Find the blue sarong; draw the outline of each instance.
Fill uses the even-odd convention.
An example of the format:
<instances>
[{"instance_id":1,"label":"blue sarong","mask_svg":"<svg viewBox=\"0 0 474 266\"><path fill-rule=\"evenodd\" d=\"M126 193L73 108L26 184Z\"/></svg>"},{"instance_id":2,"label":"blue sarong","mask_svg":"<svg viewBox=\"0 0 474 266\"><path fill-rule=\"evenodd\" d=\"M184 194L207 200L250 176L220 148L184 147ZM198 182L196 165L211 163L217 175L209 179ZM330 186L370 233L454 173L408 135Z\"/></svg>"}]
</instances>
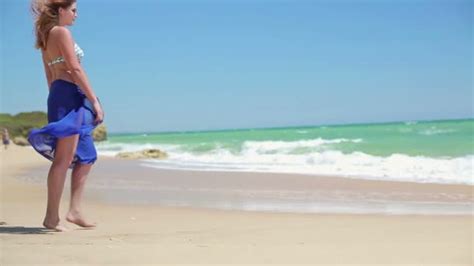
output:
<instances>
[{"instance_id":1,"label":"blue sarong","mask_svg":"<svg viewBox=\"0 0 474 266\"><path fill-rule=\"evenodd\" d=\"M93 140L92 133L96 125L94 124L95 114L90 103L77 84L61 79L57 79L51 83L50 90L47 102L48 110L48 124L42 128L32 130L29 135L28 140L34 149L46 158L52 161L54 160L56 143L58 139L74 135L79 133L79 138L77 148L72 162L69 168L73 168L76 163L83 164L91 164L95 162L97 158L97 154Z\"/></svg>"}]
</instances>

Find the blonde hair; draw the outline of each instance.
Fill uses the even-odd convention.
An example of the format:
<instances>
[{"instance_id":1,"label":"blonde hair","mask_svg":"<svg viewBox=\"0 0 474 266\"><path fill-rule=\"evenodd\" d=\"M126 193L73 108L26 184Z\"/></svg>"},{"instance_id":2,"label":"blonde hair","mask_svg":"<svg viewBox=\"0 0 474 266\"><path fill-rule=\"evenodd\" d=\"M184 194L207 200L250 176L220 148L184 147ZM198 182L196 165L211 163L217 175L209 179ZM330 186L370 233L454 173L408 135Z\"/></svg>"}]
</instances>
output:
<instances>
[{"instance_id":1,"label":"blonde hair","mask_svg":"<svg viewBox=\"0 0 474 266\"><path fill-rule=\"evenodd\" d=\"M46 49L47 42L50 30L59 23L59 8L67 9L77 1L75 0L32 0L31 5L31 12L34 17L35 25L35 34L36 38L35 47L37 49Z\"/></svg>"}]
</instances>

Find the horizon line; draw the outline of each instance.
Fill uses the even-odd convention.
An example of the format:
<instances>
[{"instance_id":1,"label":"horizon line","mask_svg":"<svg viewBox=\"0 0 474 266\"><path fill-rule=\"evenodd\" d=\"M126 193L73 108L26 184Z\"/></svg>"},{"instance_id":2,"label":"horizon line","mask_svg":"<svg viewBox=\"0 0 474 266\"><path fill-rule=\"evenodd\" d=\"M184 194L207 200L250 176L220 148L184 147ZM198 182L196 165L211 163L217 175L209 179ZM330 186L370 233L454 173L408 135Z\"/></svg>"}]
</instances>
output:
<instances>
[{"instance_id":1,"label":"horizon line","mask_svg":"<svg viewBox=\"0 0 474 266\"><path fill-rule=\"evenodd\" d=\"M398 120L390 121L368 122L344 123L329 124L307 125L282 126L268 127L237 128L225 128L221 129L201 130L188 130L152 131L133 131L109 132L108 134L118 135L135 134L163 134L186 133L197 133L214 132L237 131L259 130L278 129L301 128L331 126L329 127L340 126L357 126L379 124L391 124L413 122L439 122L446 121L469 120L474 120L474 115L473 117L455 118L434 119L420 120L412 119L414 120Z\"/></svg>"}]
</instances>

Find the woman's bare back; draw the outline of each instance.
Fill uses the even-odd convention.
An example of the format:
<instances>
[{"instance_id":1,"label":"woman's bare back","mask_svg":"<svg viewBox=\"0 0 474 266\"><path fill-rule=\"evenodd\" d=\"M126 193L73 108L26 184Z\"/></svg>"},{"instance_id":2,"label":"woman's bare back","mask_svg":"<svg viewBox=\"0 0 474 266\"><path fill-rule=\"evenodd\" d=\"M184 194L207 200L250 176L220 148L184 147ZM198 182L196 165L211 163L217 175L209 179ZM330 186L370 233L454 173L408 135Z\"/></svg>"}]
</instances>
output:
<instances>
[{"instance_id":1,"label":"woman's bare back","mask_svg":"<svg viewBox=\"0 0 474 266\"><path fill-rule=\"evenodd\" d=\"M44 63L50 62L58 57L63 56L60 52L58 42L59 38L55 31L56 25L50 31L48 38L46 50L41 51L43 52L43 59L47 61ZM63 63L59 63L48 66L50 71L51 78L51 82L55 80L60 79L68 81L74 83L74 81L71 72L68 68L67 64Z\"/></svg>"}]
</instances>

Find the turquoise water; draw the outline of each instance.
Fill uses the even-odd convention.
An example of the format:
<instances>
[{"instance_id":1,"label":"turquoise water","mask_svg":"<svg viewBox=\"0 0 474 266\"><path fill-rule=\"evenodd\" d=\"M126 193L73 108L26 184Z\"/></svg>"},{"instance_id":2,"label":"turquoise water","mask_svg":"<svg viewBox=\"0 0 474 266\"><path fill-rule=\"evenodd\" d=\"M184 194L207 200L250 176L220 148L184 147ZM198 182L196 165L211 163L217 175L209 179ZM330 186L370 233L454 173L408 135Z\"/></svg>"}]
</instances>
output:
<instances>
[{"instance_id":1,"label":"turquoise water","mask_svg":"<svg viewBox=\"0 0 474 266\"><path fill-rule=\"evenodd\" d=\"M471 183L466 180L472 176L472 156L474 156L474 119L463 120L423 121L371 124L336 125L258 129L245 129L218 131L132 134L111 134L107 142L99 145L99 153L113 155L121 151L132 151L147 148L158 148L171 154L168 161L154 162L155 166L175 168L186 168L191 166L202 169L239 170L265 170L279 172L298 172L303 173L378 176L387 176L401 178L430 178L454 180Z\"/></svg>"},{"instance_id":2,"label":"turquoise water","mask_svg":"<svg viewBox=\"0 0 474 266\"><path fill-rule=\"evenodd\" d=\"M109 139L110 143L144 144L149 143L172 144L181 145L183 149L191 152L204 153L211 151L217 148L224 148L234 153L240 153L245 141L292 141L311 140L319 138L326 139L360 139L365 141L357 142L347 142L327 144L322 147L300 147L293 150L294 153L305 153L317 150L333 148L346 153L357 151L372 155L386 156L396 153L434 157L456 157L474 154L474 119L466 120L431 121L425 122L407 122L380 124L368 124L325 126L265 129L252 129L223 131L141 134L123 134L111 135Z\"/></svg>"}]
</instances>

